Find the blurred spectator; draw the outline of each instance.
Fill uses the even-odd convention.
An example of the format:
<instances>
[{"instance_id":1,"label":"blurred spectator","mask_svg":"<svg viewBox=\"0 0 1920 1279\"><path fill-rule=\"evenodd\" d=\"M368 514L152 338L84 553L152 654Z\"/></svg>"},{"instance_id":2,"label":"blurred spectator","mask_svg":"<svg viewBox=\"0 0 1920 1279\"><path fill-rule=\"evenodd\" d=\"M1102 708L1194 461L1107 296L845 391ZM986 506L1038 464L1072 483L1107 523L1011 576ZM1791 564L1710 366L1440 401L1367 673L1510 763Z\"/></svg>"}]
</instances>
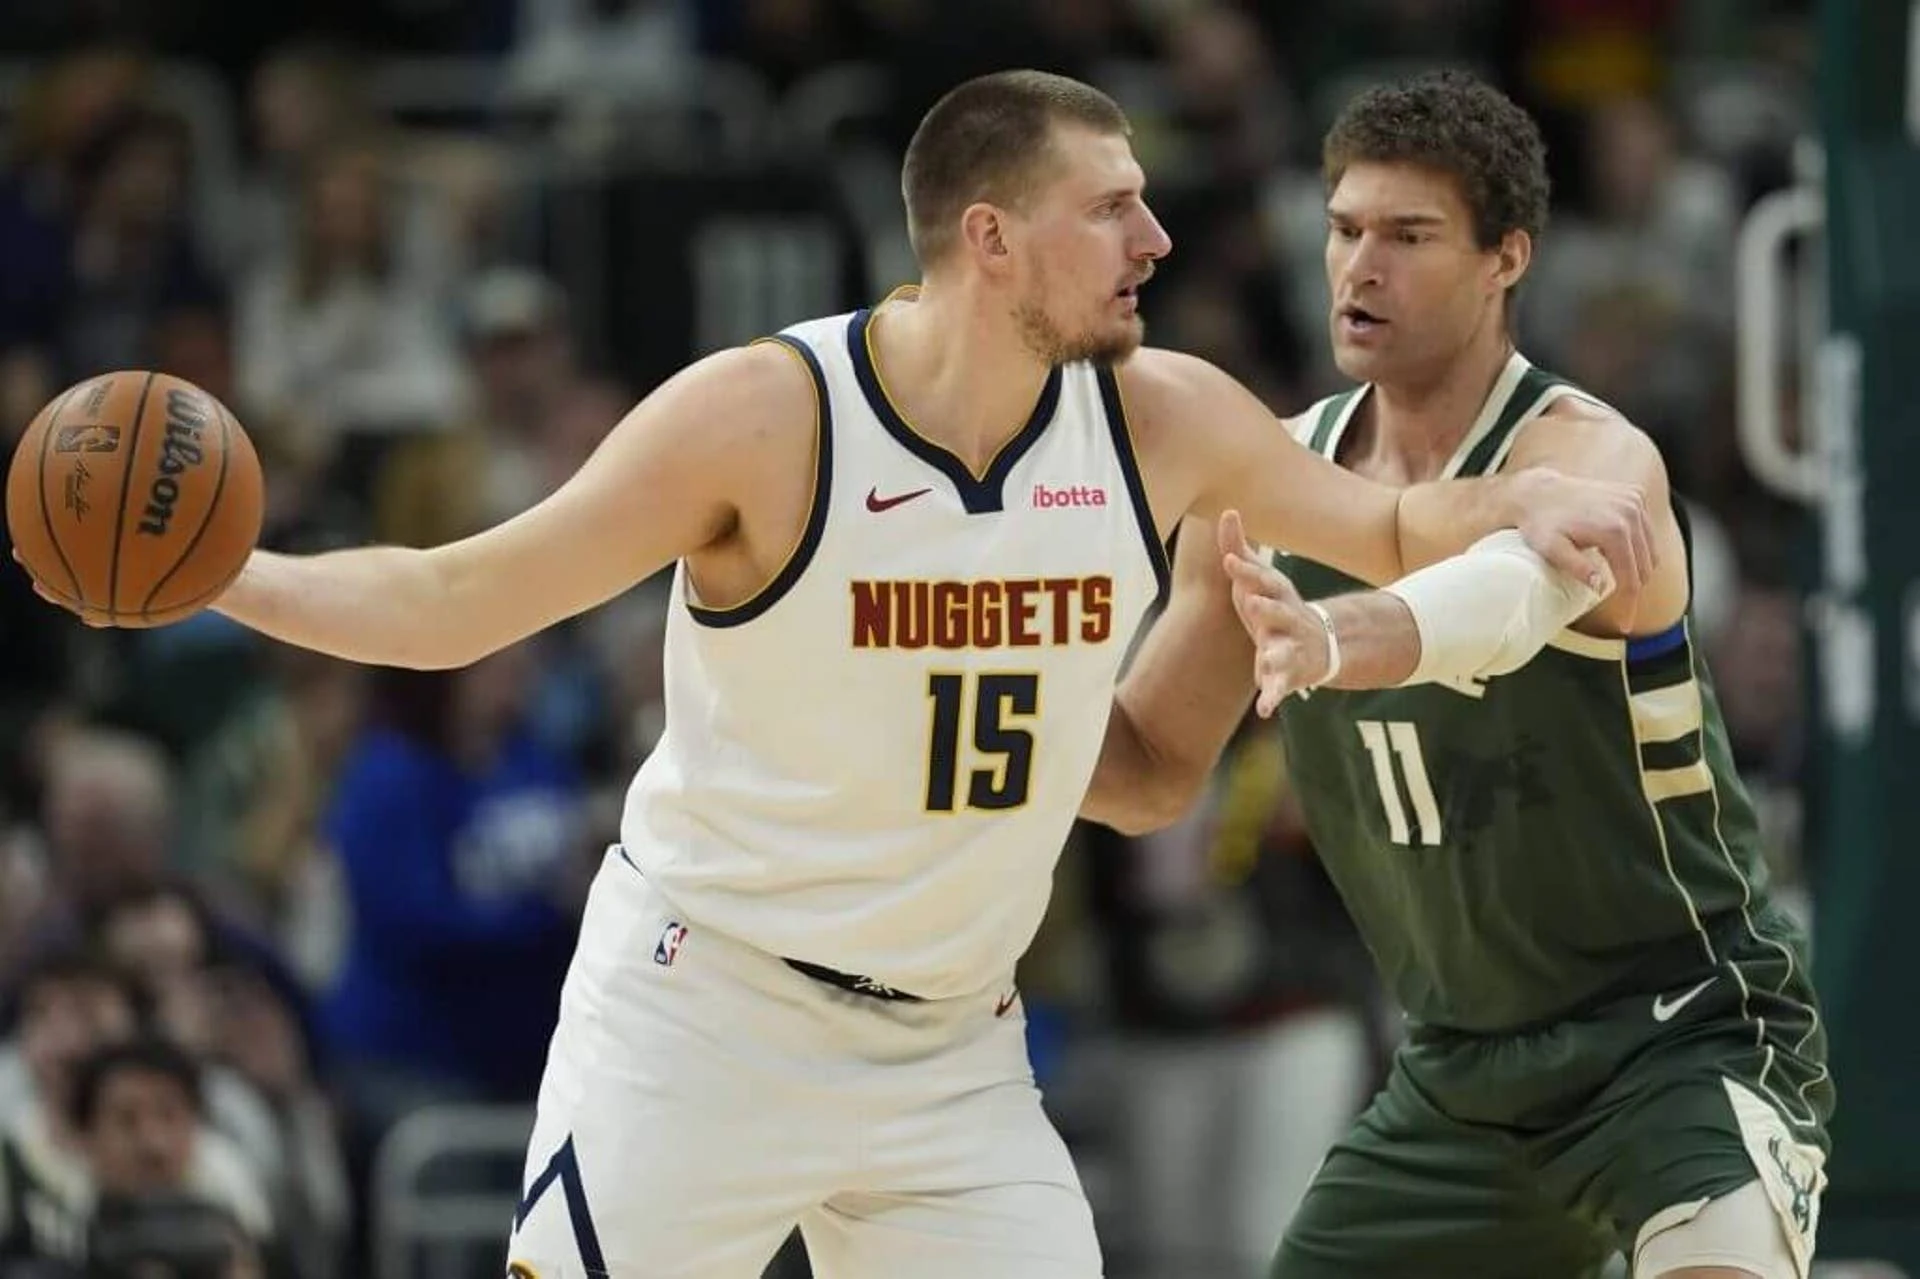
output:
<instances>
[{"instance_id":1,"label":"blurred spectator","mask_svg":"<svg viewBox=\"0 0 1920 1279\"><path fill-rule=\"evenodd\" d=\"M336 148L377 136L396 149L402 144L368 88L366 56L345 45L314 39L298 39L276 49L252 72L245 99L252 157L236 201L236 225L224 258L230 271L241 276L270 261L295 257L303 190L310 175ZM461 249L431 182L420 182L410 155L406 164L395 163L387 175L394 266L399 276L438 288L445 287L461 261Z\"/></svg>"},{"instance_id":2,"label":"blurred spectator","mask_svg":"<svg viewBox=\"0 0 1920 1279\"><path fill-rule=\"evenodd\" d=\"M36 809L48 746L57 732L52 726L62 717L74 678L74 651L70 642L72 622L66 615L46 605L34 593L30 577L11 562L12 541L0 526L0 866L12 862L7 828ZM0 869L0 922L8 917L10 870ZM0 960L4 960L5 944L0 940ZM0 447L11 443L0 433Z\"/></svg>"},{"instance_id":3,"label":"blurred spectator","mask_svg":"<svg viewBox=\"0 0 1920 1279\"><path fill-rule=\"evenodd\" d=\"M234 1248L250 1251L267 1247L274 1237L271 1216L258 1188L242 1169L223 1170L208 1157L209 1133L205 1125L198 1064L185 1050L162 1038L139 1038L99 1048L79 1065L74 1078L70 1119L84 1151L90 1211L96 1213L92 1243L96 1249L127 1228L126 1218L137 1215L141 1206L184 1199L200 1201L227 1213L238 1228L228 1242Z\"/></svg>"},{"instance_id":4,"label":"blurred spectator","mask_svg":"<svg viewBox=\"0 0 1920 1279\"><path fill-rule=\"evenodd\" d=\"M1247 184L1225 180L1165 194L1157 203L1168 232L1186 251L1157 275L1147 289L1154 300L1156 340L1210 360L1238 378L1277 413L1290 412L1304 395L1310 353L1288 307L1295 283L1265 230L1256 191Z\"/></svg>"},{"instance_id":5,"label":"blurred spectator","mask_svg":"<svg viewBox=\"0 0 1920 1279\"><path fill-rule=\"evenodd\" d=\"M320 1080L322 1062L304 1006L306 997L278 970L232 955L216 961L208 973L215 1009L215 1059L234 1071L266 1101L276 1122L285 1164L271 1190L275 1221L300 1279L331 1279L342 1272L351 1226L352 1201L338 1115Z\"/></svg>"},{"instance_id":6,"label":"blurred spectator","mask_svg":"<svg viewBox=\"0 0 1920 1279\"><path fill-rule=\"evenodd\" d=\"M1168 75L1174 91L1170 122L1181 130L1184 143L1169 160L1194 168L1214 182L1246 184L1260 181L1272 168L1289 160L1296 147L1297 113L1290 88L1282 78L1266 34L1251 13L1224 3L1199 4L1181 15L1170 30ZM1161 167L1146 159L1160 181Z\"/></svg>"},{"instance_id":7,"label":"blurred spectator","mask_svg":"<svg viewBox=\"0 0 1920 1279\"><path fill-rule=\"evenodd\" d=\"M116 897L131 889L156 882L163 876L176 840L173 786L166 756L147 740L129 733L93 727L77 727L59 732L49 749L42 813L41 881L35 932L42 937L74 931Z\"/></svg>"},{"instance_id":8,"label":"blurred spectator","mask_svg":"<svg viewBox=\"0 0 1920 1279\"><path fill-rule=\"evenodd\" d=\"M416 546L435 546L515 516L548 496L578 470L631 405L631 396L611 380L595 376L584 368L565 296L551 278L526 267L500 267L481 275L466 293L462 329L477 397L475 409L456 431L405 441L390 451L377 478L373 504L373 534L380 541ZM584 618L556 627L534 642L539 661L530 711L535 735L545 744L583 763L596 756L629 772L634 761L630 752L615 746L614 689L632 663L629 652L607 660L585 638L602 627L597 619Z\"/></svg>"},{"instance_id":9,"label":"blurred spectator","mask_svg":"<svg viewBox=\"0 0 1920 1279\"><path fill-rule=\"evenodd\" d=\"M392 452L375 487L374 534L382 540L417 546L437 545L522 512L549 494L576 471L630 406L631 396L609 380L593 377L583 367L564 295L553 281L534 269L502 267L486 272L471 285L464 300L462 331L477 399L461 430L406 442Z\"/></svg>"},{"instance_id":10,"label":"blurred spectator","mask_svg":"<svg viewBox=\"0 0 1920 1279\"><path fill-rule=\"evenodd\" d=\"M376 453L391 435L444 428L460 408L462 389L450 332L431 282L407 275L397 254L388 157L376 145L358 140L331 146L306 172L291 250L253 270L244 285L236 321L237 382L243 404L316 434L323 457L348 436L359 437ZM367 463L349 462L348 484L362 478Z\"/></svg>"},{"instance_id":11,"label":"blurred spectator","mask_svg":"<svg viewBox=\"0 0 1920 1279\"><path fill-rule=\"evenodd\" d=\"M282 1180L287 1158L277 1120L259 1093L241 1076L216 1059L224 1038L211 974L213 962L227 954L255 949L249 938L215 920L198 894L186 885L170 879L130 888L98 906L88 921L90 943L139 981L155 1030L206 1064L204 1086L208 1121L234 1142L266 1186Z\"/></svg>"},{"instance_id":12,"label":"blurred spectator","mask_svg":"<svg viewBox=\"0 0 1920 1279\"><path fill-rule=\"evenodd\" d=\"M218 316L220 291L191 237L186 195L193 159L184 121L151 108L135 107L110 120L77 155L72 171L73 224L67 270L54 336L59 383L64 385L106 370L155 367L163 325L194 316Z\"/></svg>"},{"instance_id":13,"label":"blurred spectator","mask_svg":"<svg viewBox=\"0 0 1920 1279\"><path fill-rule=\"evenodd\" d=\"M149 69L142 58L118 49L88 47L47 63L28 83L10 118L8 168L0 177L0 355L6 358L9 427L20 422L62 385L56 360L62 314L68 305L72 236L80 215L82 157L91 143L136 106Z\"/></svg>"},{"instance_id":14,"label":"blurred spectator","mask_svg":"<svg viewBox=\"0 0 1920 1279\"><path fill-rule=\"evenodd\" d=\"M1302 819L1286 792L1284 759L1277 737L1265 723L1251 722L1230 748L1209 795L1189 818L1166 830L1131 841L1107 832L1087 860L1106 950L1120 1041L1115 1063L1122 1183L1110 1232L1116 1256L1133 1257L1147 1279L1250 1279L1265 1272L1271 1253L1323 1156L1357 1112L1377 1071L1369 960L1306 840Z\"/></svg>"},{"instance_id":15,"label":"blurred spectator","mask_svg":"<svg viewBox=\"0 0 1920 1279\"><path fill-rule=\"evenodd\" d=\"M1587 118L1585 166L1589 199L1584 207L1556 215L1523 288L1521 329L1541 360L1614 403L1638 425L1668 444L1684 441L1711 412L1730 333L1732 292L1728 285L1738 213L1735 188L1724 170L1686 155L1674 120L1654 99L1619 98L1595 107Z\"/></svg>"},{"instance_id":16,"label":"blurred spectator","mask_svg":"<svg viewBox=\"0 0 1920 1279\"><path fill-rule=\"evenodd\" d=\"M252 72L245 100L253 159L236 200L237 223L223 252L228 269L242 272L271 259L291 256L304 176L330 146L344 138L366 135L377 124L377 116L365 94L362 67L344 47L304 40L275 50Z\"/></svg>"},{"instance_id":17,"label":"blurred spectator","mask_svg":"<svg viewBox=\"0 0 1920 1279\"><path fill-rule=\"evenodd\" d=\"M267 1264L259 1246L232 1214L199 1195L162 1193L134 1198L114 1198L103 1201L95 1213L88 1236L88 1262L84 1279L262 1279L285 1272Z\"/></svg>"},{"instance_id":18,"label":"blurred spectator","mask_svg":"<svg viewBox=\"0 0 1920 1279\"><path fill-rule=\"evenodd\" d=\"M336 960L334 868L321 847L319 827L338 768L361 723L365 669L302 650L277 645L267 650L269 678L257 684L231 717L189 758L185 787L187 866L225 912L276 943L306 979L320 984L331 977Z\"/></svg>"},{"instance_id":19,"label":"blurred spectator","mask_svg":"<svg viewBox=\"0 0 1920 1279\"><path fill-rule=\"evenodd\" d=\"M380 671L375 680L375 720L349 752L326 827L343 869L352 914L345 961L324 1008L331 1042L357 1119L376 1134L411 1106L452 1097L530 1101L537 1086L587 877L600 858L581 822L583 791L570 766L529 737L525 716L533 651L520 645L455 672Z\"/></svg>"},{"instance_id":20,"label":"blurred spectator","mask_svg":"<svg viewBox=\"0 0 1920 1279\"><path fill-rule=\"evenodd\" d=\"M99 956L73 947L40 953L12 984L13 1038L0 1051L0 1170L4 1170L7 1213L0 1252L10 1257L78 1258L87 1214L81 1137L70 1122L76 1071L97 1048L133 1037L142 1019L142 997L135 983Z\"/></svg>"}]
</instances>

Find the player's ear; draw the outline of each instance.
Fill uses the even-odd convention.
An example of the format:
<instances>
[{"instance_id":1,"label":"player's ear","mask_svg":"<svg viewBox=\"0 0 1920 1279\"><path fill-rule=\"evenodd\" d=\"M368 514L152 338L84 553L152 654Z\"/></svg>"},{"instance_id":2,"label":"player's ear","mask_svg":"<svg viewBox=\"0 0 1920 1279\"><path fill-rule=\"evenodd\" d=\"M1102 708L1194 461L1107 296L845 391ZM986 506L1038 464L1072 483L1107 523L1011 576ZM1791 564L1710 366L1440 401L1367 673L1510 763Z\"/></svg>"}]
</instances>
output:
<instances>
[{"instance_id":1,"label":"player's ear","mask_svg":"<svg viewBox=\"0 0 1920 1279\"><path fill-rule=\"evenodd\" d=\"M1506 292L1519 282L1530 266L1532 251L1532 241L1529 233L1521 229L1513 229L1504 234L1493 256L1493 269L1490 281L1493 291Z\"/></svg>"},{"instance_id":2,"label":"player's ear","mask_svg":"<svg viewBox=\"0 0 1920 1279\"><path fill-rule=\"evenodd\" d=\"M961 216L962 238L970 255L986 269L995 269L1004 266L1010 255L1006 239L1005 213L1000 209L986 202L977 202L967 207Z\"/></svg>"}]
</instances>

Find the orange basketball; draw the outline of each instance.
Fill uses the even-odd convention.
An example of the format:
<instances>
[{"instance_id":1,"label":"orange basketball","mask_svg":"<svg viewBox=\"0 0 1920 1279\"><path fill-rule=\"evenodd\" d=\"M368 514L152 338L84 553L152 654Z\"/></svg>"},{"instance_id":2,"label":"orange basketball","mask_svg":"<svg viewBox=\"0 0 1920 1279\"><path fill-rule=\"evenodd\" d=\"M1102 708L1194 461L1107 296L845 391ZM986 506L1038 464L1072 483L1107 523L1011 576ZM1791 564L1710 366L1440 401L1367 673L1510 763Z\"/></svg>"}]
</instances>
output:
<instances>
[{"instance_id":1,"label":"orange basketball","mask_svg":"<svg viewBox=\"0 0 1920 1279\"><path fill-rule=\"evenodd\" d=\"M239 572L260 535L265 487L255 450L240 425L216 398L187 381L154 371L120 371L83 381L54 398L33 420L15 450L7 480L6 521L16 553L42 589L91 621L122 627L156 626L183 619L211 603Z\"/></svg>"}]
</instances>

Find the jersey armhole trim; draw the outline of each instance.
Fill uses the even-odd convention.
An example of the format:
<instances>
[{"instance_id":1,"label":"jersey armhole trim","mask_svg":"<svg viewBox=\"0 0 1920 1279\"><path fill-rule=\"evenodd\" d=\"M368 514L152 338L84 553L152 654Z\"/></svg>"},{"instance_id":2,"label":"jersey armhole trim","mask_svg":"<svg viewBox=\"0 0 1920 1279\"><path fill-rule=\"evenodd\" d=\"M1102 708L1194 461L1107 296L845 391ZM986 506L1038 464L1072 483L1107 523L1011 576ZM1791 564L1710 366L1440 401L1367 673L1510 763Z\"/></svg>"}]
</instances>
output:
<instances>
[{"instance_id":1,"label":"jersey armhole trim","mask_svg":"<svg viewBox=\"0 0 1920 1279\"><path fill-rule=\"evenodd\" d=\"M719 628L738 626L754 620L772 608L799 580L820 544L830 506L832 473L832 412L825 375L813 350L803 341L786 333L756 340L754 344L769 343L784 347L801 361L809 376L815 404L815 464L810 507L801 535L773 579L746 600L729 608L711 608L687 601L688 614L699 624Z\"/></svg>"},{"instance_id":2,"label":"jersey armhole trim","mask_svg":"<svg viewBox=\"0 0 1920 1279\"><path fill-rule=\"evenodd\" d=\"M1338 436L1343 434L1350 407L1366 388L1358 385L1322 401L1312 429L1301 442L1312 451L1332 460Z\"/></svg>"},{"instance_id":3,"label":"jersey armhole trim","mask_svg":"<svg viewBox=\"0 0 1920 1279\"><path fill-rule=\"evenodd\" d=\"M1671 652L1688 641L1687 620L1683 617L1664 631L1651 635L1627 639L1587 635L1569 628L1548 639L1547 646L1583 657L1601 661L1639 664Z\"/></svg>"},{"instance_id":4,"label":"jersey armhole trim","mask_svg":"<svg viewBox=\"0 0 1920 1279\"><path fill-rule=\"evenodd\" d=\"M1133 436L1118 381L1110 366L1096 366L1096 379L1117 459L1157 582L1156 606L1164 604L1171 589L1171 572L1165 544L1159 537L1138 463Z\"/></svg>"}]
</instances>

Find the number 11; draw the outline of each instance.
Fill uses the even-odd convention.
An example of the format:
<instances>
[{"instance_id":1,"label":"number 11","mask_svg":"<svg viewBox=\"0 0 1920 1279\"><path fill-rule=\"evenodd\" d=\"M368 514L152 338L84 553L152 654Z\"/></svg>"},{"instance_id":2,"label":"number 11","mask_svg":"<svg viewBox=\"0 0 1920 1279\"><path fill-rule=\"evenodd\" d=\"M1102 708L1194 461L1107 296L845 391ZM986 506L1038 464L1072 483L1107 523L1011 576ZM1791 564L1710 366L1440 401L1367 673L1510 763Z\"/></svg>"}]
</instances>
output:
<instances>
[{"instance_id":1,"label":"number 11","mask_svg":"<svg viewBox=\"0 0 1920 1279\"><path fill-rule=\"evenodd\" d=\"M1412 844L1408 821L1394 767L1396 756L1412 805L1421 845L1434 846L1441 844L1442 826L1437 801L1429 778L1415 725L1406 721L1358 721L1357 728L1371 760L1393 843L1403 846Z\"/></svg>"}]
</instances>

